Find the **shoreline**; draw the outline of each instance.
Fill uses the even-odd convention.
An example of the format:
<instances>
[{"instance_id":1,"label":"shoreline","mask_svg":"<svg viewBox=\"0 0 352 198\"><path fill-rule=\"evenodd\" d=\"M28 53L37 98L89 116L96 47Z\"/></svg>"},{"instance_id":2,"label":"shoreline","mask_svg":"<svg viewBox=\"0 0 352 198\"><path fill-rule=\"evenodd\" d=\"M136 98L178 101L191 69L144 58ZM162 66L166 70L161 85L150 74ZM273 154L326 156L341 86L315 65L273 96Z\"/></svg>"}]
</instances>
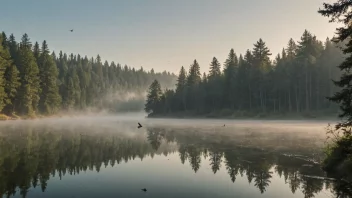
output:
<instances>
[{"instance_id":1,"label":"shoreline","mask_svg":"<svg viewBox=\"0 0 352 198\"><path fill-rule=\"evenodd\" d=\"M150 119L204 119L225 120L269 120L299 120L320 121L327 121L331 120L338 121L339 119L337 115L323 115L311 116L307 116L303 114L278 115L274 114L276 115L256 116L213 116L201 115L197 115L173 114L175 115L170 114L168 115L149 115L145 118Z\"/></svg>"},{"instance_id":2,"label":"shoreline","mask_svg":"<svg viewBox=\"0 0 352 198\"><path fill-rule=\"evenodd\" d=\"M206 115L174 114L169 114L167 115L147 115L143 118L148 119L178 119L182 120L186 119L190 120L191 119L227 120L260 120L264 121L277 120L287 121L291 120L304 121L304 120L309 121L338 121L339 119L337 116L331 115L305 116L304 114L285 114L287 115L270 114L263 116L210 116ZM72 118L84 116L88 114L80 112L76 112L78 113L70 114L71 113L65 114L66 113L47 116L43 115L38 115L33 117L25 116L19 116L15 115L11 116L8 116L4 114L0 114L0 121L11 121L22 120L31 121L47 119L52 118L64 118L62 117ZM139 112L119 112L117 113L109 113L110 117L116 115L116 116L127 115L133 113L141 113ZM88 113L92 116L101 116L101 113Z\"/></svg>"}]
</instances>

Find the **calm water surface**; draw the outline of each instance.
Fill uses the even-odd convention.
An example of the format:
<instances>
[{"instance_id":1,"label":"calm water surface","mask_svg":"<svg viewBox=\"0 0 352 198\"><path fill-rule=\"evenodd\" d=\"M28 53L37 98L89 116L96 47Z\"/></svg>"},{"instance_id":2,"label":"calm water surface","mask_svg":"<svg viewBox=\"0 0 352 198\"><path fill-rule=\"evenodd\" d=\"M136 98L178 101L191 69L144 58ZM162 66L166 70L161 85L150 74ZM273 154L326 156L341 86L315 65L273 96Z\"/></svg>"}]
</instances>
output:
<instances>
[{"instance_id":1,"label":"calm water surface","mask_svg":"<svg viewBox=\"0 0 352 198\"><path fill-rule=\"evenodd\" d=\"M96 197L154 197L188 197L192 198L229 197L247 198L256 197L266 198L313 197L336 197L340 194L344 197L348 197L346 184L328 179L317 163L322 157L321 149L325 139L324 128L327 123L323 122L228 121L198 120L193 121L179 120L139 120L145 127L137 129L137 121L133 120L110 117L108 118L79 118L52 120L7 122L0 124L0 192L3 197L48 197L52 198L65 197L85 198ZM147 192L140 191L146 187Z\"/></svg>"}]
</instances>

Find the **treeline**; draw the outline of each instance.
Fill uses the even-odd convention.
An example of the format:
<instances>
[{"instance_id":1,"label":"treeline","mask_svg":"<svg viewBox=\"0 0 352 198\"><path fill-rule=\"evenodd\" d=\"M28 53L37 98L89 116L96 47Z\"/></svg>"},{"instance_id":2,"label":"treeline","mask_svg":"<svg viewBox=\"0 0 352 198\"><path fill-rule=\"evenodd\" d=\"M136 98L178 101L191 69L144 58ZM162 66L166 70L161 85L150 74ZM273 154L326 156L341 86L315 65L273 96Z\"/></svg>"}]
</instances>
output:
<instances>
[{"instance_id":1,"label":"treeline","mask_svg":"<svg viewBox=\"0 0 352 198\"><path fill-rule=\"evenodd\" d=\"M99 55L95 58L90 58L71 54L69 55L61 51L57 54L50 52L46 41L42 42L41 46L36 42L32 44L27 34L23 35L20 42L17 42L13 34L8 37L3 31L0 38L0 112L9 115L20 114L18 115L34 116L39 113L49 115L54 114L61 110L82 110L92 107L99 109L112 109L116 108L116 103L122 100L127 100L131 98L145 98L144 93L147 88L145 85L150 83L155 79L165 83L165 87L172 87L176 81L176 76L165 71L162 73L155 73L153 69L150 71L145 71L142 67L137 70L126 65L124 66L114 63L103 62ZM130 98L125 97L130 94Z\"/></svg>"},{"instance_id":2,"label":"treeline","mask_svg":"<svg viewBox=\"0 0 352 198\"><path fill-rule=\"evenodd\" d=\"M298 42L290 39L286 47L282 49L282 53L278 54L273 62L269 57L271 53L262 38L254 44L253 50L248 49L244 55L237 55L232 48L222 68L220 62L214 57L210 64L209 73L201 75L199 63L195 59L188 72L182 65L178 78L176 90L168 89L164 91L160 88L160 84L157 79L150 85L148 97L144 109L152 116L175 115L197 115L220 116L250 116L269 113L284 113L309 114L313 112L336 112L338 108L325 98L338 90L333 84L332 79L337 79L340 75L340 71L336 66L343 61L344 56L340 48L345 44L341 43L337 45L327 38L325 42L320 41L306 29Z\"/></svg>"}]
</instances>

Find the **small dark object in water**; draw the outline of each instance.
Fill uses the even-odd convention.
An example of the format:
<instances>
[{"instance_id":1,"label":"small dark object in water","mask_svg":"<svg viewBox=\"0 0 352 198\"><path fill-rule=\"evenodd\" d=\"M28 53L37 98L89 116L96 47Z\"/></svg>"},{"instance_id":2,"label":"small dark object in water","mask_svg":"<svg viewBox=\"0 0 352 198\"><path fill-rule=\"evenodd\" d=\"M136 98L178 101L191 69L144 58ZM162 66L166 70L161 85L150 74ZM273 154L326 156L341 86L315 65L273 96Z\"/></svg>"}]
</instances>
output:
<instances>
[{"instance_id":1,"label":"small dark object in water","mask_svg":"<svg viewBox=\"0 0 352 198\"><path fill-rule=\"evenodd\" d=\"M148 189L145 188L141 189L142 191L146 192L147 190Z\"/></svg>"},{"instance_id":2,"label":"small dark object in water","mask_svg":"<svg viewBox=\"0 0 352 198\"><path fill-rule=\"evenodd\" d=\"M138 121L138 128L141 128L142 126Z\"/></svg>"},{"instance_id":3,"label":"small dark object in water","mask_svg":"<svg viewBox=\"0 0 352 198\"><path fill-rule=\"evenodd\" d=\"M73 28L72 30L69 31L73 32Z\"/></svg>"}]
</instances>

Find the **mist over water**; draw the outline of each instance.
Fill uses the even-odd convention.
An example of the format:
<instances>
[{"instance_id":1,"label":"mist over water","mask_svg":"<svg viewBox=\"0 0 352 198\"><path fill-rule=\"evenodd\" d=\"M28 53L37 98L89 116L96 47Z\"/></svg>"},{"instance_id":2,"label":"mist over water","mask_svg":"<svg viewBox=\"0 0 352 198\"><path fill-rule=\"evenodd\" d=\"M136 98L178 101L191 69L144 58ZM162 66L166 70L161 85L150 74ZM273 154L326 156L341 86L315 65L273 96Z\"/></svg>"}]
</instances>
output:
<instances>
[{"instance_id":1,"label":"mist over water","mask_svg":"<svg viewBox=\"0 0 352 198\"><path fill-rule=\"evenodd\" d=\"M4 196L15 197L179 197L320 197L332 196L343 190L342 185L328 178L320 168L318 162L322 159L327 121L265 121L257 120L147 119L144 112L138 113L124 113L113 115L106 113L73 117L49 118L31 121L9 121L0 123L0 191ZM143 128L137 129L138 121L142 124ZM148 188L147 193L142 192L140 188Z\"/></svg>"}]
</instances>

